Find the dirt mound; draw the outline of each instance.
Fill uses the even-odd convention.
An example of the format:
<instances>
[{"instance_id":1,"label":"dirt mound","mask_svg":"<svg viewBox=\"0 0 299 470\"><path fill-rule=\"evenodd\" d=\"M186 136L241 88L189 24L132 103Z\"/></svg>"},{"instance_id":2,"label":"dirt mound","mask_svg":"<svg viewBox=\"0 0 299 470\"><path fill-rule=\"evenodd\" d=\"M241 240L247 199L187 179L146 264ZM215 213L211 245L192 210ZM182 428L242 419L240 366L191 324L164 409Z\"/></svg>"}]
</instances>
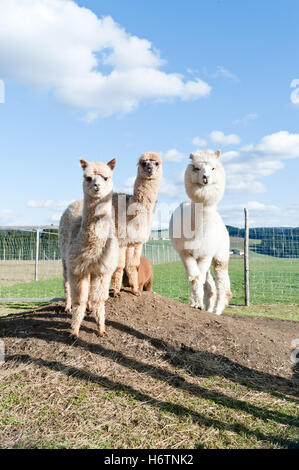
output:
<instances>
[{"instance_id":1,"label":"dirt mound","mask_svg":"<svg viewBox=\"0 0 299 470\"><path fill-rule=\"evenodd\" d=\"M272 392L279 392L294 395L298 394L298 375L291 360L291 343L299 334L297 323L265 318L241 317L226 315L220 317L193 309L188 306L152 293L145 292L138 298L127 292L122 292L121 298L110 298L107 303L106 314L106 322L107 336L100 338L97 333L94 319L86 316L80 329L80 339L75 341L69 336L70 316L65 313L63 302L40 308L28 313L11 315L1 320L1 336L5 338L6 355L10 363L17 368L21 362L32 361L40 365L62 364L56 367L74 367L81 372L86 365L91 372L101 368L110 378L134 371L131 381L143 380L137 375L145 373L151 377L159 377L167 372L169 383L179 379L175 373L178 368L197 376L219 375L239 383L244 383L255 389ZM95 353L99 362L94 361Z\"/></svg>"}]
</instances>

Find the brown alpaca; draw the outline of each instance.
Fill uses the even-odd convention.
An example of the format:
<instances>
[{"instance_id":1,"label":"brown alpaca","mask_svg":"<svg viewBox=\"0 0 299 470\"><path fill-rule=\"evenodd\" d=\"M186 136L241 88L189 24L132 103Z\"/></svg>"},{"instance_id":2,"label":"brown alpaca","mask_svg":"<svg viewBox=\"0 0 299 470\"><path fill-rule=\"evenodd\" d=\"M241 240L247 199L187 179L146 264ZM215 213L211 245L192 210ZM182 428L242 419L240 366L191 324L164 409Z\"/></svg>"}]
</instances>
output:
<instances>
[{"instance_id":1,"label":"brown alpaca","mask_svg":"<svg viewBox=\"0 0 299 470\"><path fill-rule=\"evenodd\" d=\"M64 285L66 300L66 311L70 311L72 306L72 325L71 332L73 336L78 337L80 327L86 311L87 301L90 310L95 316L100 337L105 333L105 302L109 295L109 288L111 277L117 265L118 259L118 244L115 234L114 221L112 215L112 193L113 189L112 174L117 159L111 160L107 165L101 162L89 163L82 159L80 161L84 176L83 188L84 192L84 201L76 201L69 206L62 215L59 227L59 238L61 249L63 267Z\"/></svg>"},{"instance_id":2,"label":"brown alpaca","mask_svg":"<svg viewBox=\"0 0 299 470\"><path fill-rule=\"evenodd\" d=\"M152 263L145 257L141 256L140 259L140 264L138 268L138 286L139 292L146 291L152 291L153 271ZM129 280L125 270L124 269L123 278L123 286L126 287L130 287Z\"/></svg>"},{"instance_id":3,"label":"brown alpaca","mask_svg":"<svg viewBox=\"0 0 299 470\"><path fill-rule=\"evenodd\" d=\"M123 193L113 193L112 201L115 214L115 226L120 249L118 266L112 277L112 287L114 291L114 296L120 295L120 290L122 282L123 272L125 267L130 287L134 295L139 295L138 282L138 268L143 244L149 239L152 217L158 193L160 181L162 176L162 160L158 154L151 152L147 152L142 155L138 162L138 172L135 182L133 195L127 195Z\"/></svg>"}]
</instances>

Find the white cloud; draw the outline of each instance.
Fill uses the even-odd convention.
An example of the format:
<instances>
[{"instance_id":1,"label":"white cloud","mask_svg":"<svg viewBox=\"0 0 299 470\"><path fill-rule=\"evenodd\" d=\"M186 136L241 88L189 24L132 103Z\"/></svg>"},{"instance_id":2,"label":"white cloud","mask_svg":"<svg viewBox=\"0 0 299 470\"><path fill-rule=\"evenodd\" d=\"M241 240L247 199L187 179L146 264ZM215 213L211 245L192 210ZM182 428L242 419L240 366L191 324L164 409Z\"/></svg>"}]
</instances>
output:
<instances>
[{"instance_id":1,"label":"white cloud","mask_svg":"<svg viewBox=\"0 0 299 470\"><path fill-rule=\"evenodd\" d=\"M162 178L159 190L159 194L162 195L172 198L180 198L182 195L182 186L174 183L175 182L170 181L164 177L162 177Z\"/></svg>"},{"instance_id":2,"label":"white cloud","mask_svg":"<svg viewBox=\"0 0 299 470\"><path fill-rule=\"evenodd\" d=\"M228 151L221 154L221 161L223 162L227 162L240 156L240 153L237 151Z\"/></svg>"},{"instance_id":3,"label":"white cloud","mask_svg":"<svg viewBox=\"0 0 299 470\"><path fill-rule=\"evenodd\" d=\"M211 132L209 136L212 142L214 143L222 146L233 145L239 144L241 140L239 136L235 134L233 134L225 135L223 132L218 130L215 130Z\"/></svg>"},{"instance_id":4,"label":"white cloud","mask_svg":"<svg viewBox=\"0 0 299 470\"><path fill-rule=\"evenodd\" d=\"M166 152L161 152L161 157L170 162L179 162L185 159L186 158L184 154L180 152L176 149L171 149Z\"/></svg>"},{"instance_id":5,"label":"white cloud","mask_svg":"<svg viewBox=\"0 0 299 470\"><path fill-rule=\"evenodd\" d=\"M207 96L212 88L198 77L187 82L182 75L175 73L166 73L161 70L164 63L159 53L148 40L139 38L128 33L110 17L98 18L89 8L79 7L73 0L1 0L0 5L0 75L2 79L25 82L32 86L51 91L60 102L86 111L86 120L90 122L100 115L107 116L117 113L127 113L136 109L141 102L151 100L163 101L177 98L183 100L193 100Z\"/></svg>"},{"instance_id":6,"label":"white cloud","mask_svg":"<svg viewBox=\"0 0 299 470\"><path fill-rule=\"evenodd\" d=\"M74 201L72 200L61 200L57 201L51 200L43 200L39 201L35 200L30 200L25 204L30 208L46 208L50 209L54 211L62 211L67 208L70 203Z\"/></svg>"},{"instance_id":7,"label":"white cloud","mask_svg":"<svg viewBox=\"0 0 299 470\"><path fill-rule=\"evenodd\" d=\"M133 192L134 185L136 178L136 176L131 176L127 178L124 184L124 188L123 190L124 192L132 194Z\"/></svg>"},{"instance_id":8,"label":"white cloud","mask_svg":"<svg viewBox=\"0 0 299 470\"><path fill-rule=\"evenodd\" d=\"M251 227L264 226L292 226L294 227L299 225L299 207L292 205L284 207L279 207L276 205L262 203L258 201L245 201L242 203L227 205L223 205L219 206L219 211L225 223L229 225L234 225L240 227L244 227L244 208L247 207L249 215L249 224Z\"/></svg>"},{"instance_id":9,"label":"white cloud","mask_svg":"<svg viewBox=\"0 0 299 470\"><path fill-rule=\"evenodd\" d=\"M206 140L199 137L194 137L192 140L192 144L199 147L205 147L207 146L207 142Z\"/></svg>"},{"instance_id":10,"label":"white cloud","mask_svg":"<svg viewBox=\"0 0 299 470\"><path fill-rule=\"evenodd\" d=\"M290 98L292 103L296 105L299 105L299 79L293 79L291 83L291 88L295 88L295 90L291 93Z\"/></svg>"},{"instance_id":11,"label":"white cloud","mask_svg":"<svg viewBox=\"0 0 299 470\"><path fill-rule=\"evenodd\" d=\"M268 135L262 138L261 142L256 146L256 151L263 154L270 155L275 157L276 156L282 159L297 158L299 157L299 134L292 134L287 131L279 131L279 132Z\"/></svg>"},{"instance_id":12,"label":"white cloud","mask_svg":"<svg viewBox=\"0 0 299 470\"><path fill-rule=\"evenodd\" d=\"M0 211L0 225L12 225L14 222L15 224L15 216L13 211L9 209L3 209L1 210Z\"/></svg>"},{"instance_id":13,"label":"white cloud","mask_svg":"<svg viewBox=\"0 0 299 470\"><path fill-rule=\"evenodd\" d=\"M251 121L257 119L258 115L255 113L249 113L242 117L242 118L234 120L233 123L234 125L238 125L242 124L243 125L247 125L249 121Z\"/></svg>"},{"instance_id":14,"label":"white cloud","mask_svg":"<svg viewBox=\"0 0 299 470\"><path fill-rule=\"evenodd\" d=\"M254 146L253 144L249 144L247 145L246 145L240 148L240 151L245 152L250 152L254 150Z\"/></svg>"},{"instance_id":15,"label":"white cloud","mask_svg":"<svg viewBox=\"0 0 299 470\"><path fill-rule=\"evenodd\" d=\"M231 161L224 158L224 165L226 169L227 179L227 189L231 191L247 191L253 193L261 193L266 191L266 187L259 179L266 176L269 176L284 168L284 160L289 159L299 158L299 134L293 134L286 131L281 131L264 136L257 145L250 144L238 149L239 157L237 156ZM228 153L230 157L230 152L226 152Z\"/></svg>"},{"instance_id":16,"label":"white cloud","mask_svg":"<svg viewBox=\"0 0 299 470\"><path fill-rule=\"evenodd\" d=\"M58 212L60 213L56 213L52 214L50 218L51 222L59 222L62 214L62 212Z\"/></svg>"},{"instance_id":17,"label":"white cloud","mask_svg":"<svg viewBox=\"0 0 299 470\"><path fill-rule=\"evenodd\" d=\"M222 77L226 78L231 79L236 82L238 82L240 81L238 77L234 74L228 70L224 68L225 67L219 65L218 67L217 65L217 69L215 73L210 76L213 78L217 78Z\"/></svg>"}]
</instances>

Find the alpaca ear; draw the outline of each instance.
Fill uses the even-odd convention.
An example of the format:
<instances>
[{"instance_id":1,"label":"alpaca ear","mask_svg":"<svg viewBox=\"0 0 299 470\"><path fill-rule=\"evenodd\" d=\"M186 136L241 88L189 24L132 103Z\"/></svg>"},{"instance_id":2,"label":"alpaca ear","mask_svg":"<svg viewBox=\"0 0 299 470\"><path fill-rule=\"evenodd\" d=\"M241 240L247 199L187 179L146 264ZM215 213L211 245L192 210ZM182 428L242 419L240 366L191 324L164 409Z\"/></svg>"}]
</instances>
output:
<instances>
[{"instance_id":1,"label":"alpaca ear","mask_svg":"<svg viewBox=\"0 0 299 470\"><path fill-rule=\"evenodd\" d=\"M194 156L191 152L190 157L190 159L193 160Z\"/></svg>"},{"instance_id":2,"label":"alpaca ear","mask_svg":"<svg viewBox=\"0 0 299 470\"><path fill-rule=\"evenodd\" d=\"M114 158L106 164L108 165L106 166L110 166L108 167L113 171L115 167L117 159L116 161L116 158Z\"/></svg>"},{"instance_id":3,"label":"alpaca ear","mask_svg":"<svg viewBox=\"0 0 299 470\"><path fill-rule=\"evenodd\" d=\"M80 164L83 170L85 170L88 165L88 162L85 160L81 158L80 159Z\"/></svg>"},{"instance_id":4,"label":"alpaca ear","mask_svg":"<svg viewBox=\"0 0 299 470\"><path fill-rule=\"evenodd\" d=\"M222 152L218 149L215 153L216 157L219 158L221 153Z\"/></svg>"}]
</instances>

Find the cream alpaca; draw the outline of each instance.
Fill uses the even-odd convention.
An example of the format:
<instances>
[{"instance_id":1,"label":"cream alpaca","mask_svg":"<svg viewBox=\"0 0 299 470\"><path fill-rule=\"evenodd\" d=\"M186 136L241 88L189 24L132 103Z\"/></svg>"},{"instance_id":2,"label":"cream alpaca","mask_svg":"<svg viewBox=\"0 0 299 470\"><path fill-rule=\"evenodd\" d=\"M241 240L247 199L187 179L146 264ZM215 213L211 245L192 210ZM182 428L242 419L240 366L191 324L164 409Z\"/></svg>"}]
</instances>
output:
<instances>
[{"instance_id":1,"label":"cream alpaca","mask_svg":"<svg viewBox=\"0 0 299 470\"><path fill-rule=\"evenodd\" d=\"M206 310L213 313L216 301L215 313L221 315L231 296L228 271L229 253L229 236L226 228L217 210L217 204L223 195L225 186L225 174L224 169L219 160L220 152L204 151L198 151L190 156L192 163L188 165L185 174L185 183L186 191L192 202L183 203L176 209L171 218L169 230L174 248L178 251L186 270L186 275L190 283L190 306L200 309L204 308L203 298L205 293ZM213 265L216 279L217 289L210 273L211 264Z\"/></svg>"},{"instance_id":2,"label":"cream alpaca","mask_svg":"<svg viewBox=\"0 0 299 470\"><path fill-rule=\"evenodd\" d=\"M113 205L115 213L115 223L120 250L119 257L118 266L112 278L112 285L115 296L119 295L122 281L124 267L125 268L132 291L135 295L139 295L138 284L138 270L143 243L147 241L150 234L152 217L158 193L159 186L162 174L162 161L158 154L151 152L143 154L140 158L138 164L138 172L134 187L134 192L132 196L127 195L123 193L113 193Z\"/></svg>"},{"instance_id":3,"label":"cream alpaca","mask_svg":"<svg viewBox=\"0 0 299 470\"><path fill-rule=\"evenodd\" d=\"M105 302L109 295L109 288L111 277L117 265L118 255L118 247L112 214L112 192L113 188L112 173L116 163L116 159L111 160L107 165L101 162L89 163L82 159L80 161L84 176L83 188L84 192L84 200L74 202L66 209L61 218L59 229L59 237L62 257L65 295L66 299L66 311L70 311L72 306L72 335L78 337L80 326L84 317L87 305L96 318L98 330L101 337L105 332Z\"/></svg>"}]
</instances>

